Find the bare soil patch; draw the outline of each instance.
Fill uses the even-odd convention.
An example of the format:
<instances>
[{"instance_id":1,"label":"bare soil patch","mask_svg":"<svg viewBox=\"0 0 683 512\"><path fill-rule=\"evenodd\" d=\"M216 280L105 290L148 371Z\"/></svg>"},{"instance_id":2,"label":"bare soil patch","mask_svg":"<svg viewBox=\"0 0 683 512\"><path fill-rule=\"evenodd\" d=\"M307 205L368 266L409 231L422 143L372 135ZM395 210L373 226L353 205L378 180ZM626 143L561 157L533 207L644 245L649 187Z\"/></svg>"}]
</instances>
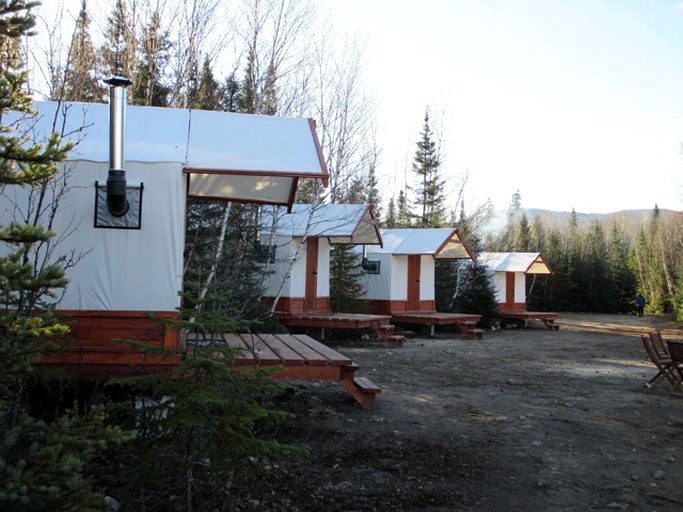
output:
<instances>
[{"instance_id":1,"label":"bare soil patch","mask_svg":"<svg viewBox=\"0 0 683 512\"><path fill-rule=\"evenodd\" d=\"M309 446L310 456L298 456L272 468L252 481L231 491L231 507L236 510L281 511L564 511L683 511L683 398L670 396L668 382L649 392L644 385L655 372L643 349L640 334L658 327L666 338L683 338L683 332L662 316L561 314L559 331L545 330L541 324L486 333L482 341L473 341L459 334L438 334L433 338L411 336L399 347L389 347L377 341L331 343L336 349L352 358L360 367L359 374L382 386L375 411L363 410L335 383L293 383L278 400L278 407L296 412L298 418L278 432L280 440Z\"/></svg>"}]
</instances>

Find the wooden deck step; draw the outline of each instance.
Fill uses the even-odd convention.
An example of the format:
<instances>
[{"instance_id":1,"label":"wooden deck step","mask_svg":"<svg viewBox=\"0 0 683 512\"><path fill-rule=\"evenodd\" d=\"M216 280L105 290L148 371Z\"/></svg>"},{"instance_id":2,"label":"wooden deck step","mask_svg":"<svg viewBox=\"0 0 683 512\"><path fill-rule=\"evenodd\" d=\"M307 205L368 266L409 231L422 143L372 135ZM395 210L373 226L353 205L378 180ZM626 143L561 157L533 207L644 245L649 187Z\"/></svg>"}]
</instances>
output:
<instances>
[{"instance_id":1,"label":"wooden deck step","mask_svg":"<svg viewBox=\"0 0 683 512\"><path fill-rule=\"evenodd\" d=\"M401 346L403 341L405 340L405 336L401 335L391 335L385 340L388 342L398 346Z\"/></svg>"},{"instance_id":2,"label":"wooden deck step","mask_svg":"<svg viewBox=\"0 0 683 512\"><path fill-rule=\"evenodd\" d=\"M353 381L355 386L358 387L363 394L368 394L373 395L381 393L381 388L365 377L356 376Z\"/></svg>"},{"instance_id":3,"label":"wooden deck step","mask_svg":"<svg viewBox=\"0 0 683 512\"><path fill-rule=\"evenodd\" d=\"M483 339L484 330L480 329L472 329L468 331L468 335L474 339L478 340Z\"/></svg>"}]
</instances>

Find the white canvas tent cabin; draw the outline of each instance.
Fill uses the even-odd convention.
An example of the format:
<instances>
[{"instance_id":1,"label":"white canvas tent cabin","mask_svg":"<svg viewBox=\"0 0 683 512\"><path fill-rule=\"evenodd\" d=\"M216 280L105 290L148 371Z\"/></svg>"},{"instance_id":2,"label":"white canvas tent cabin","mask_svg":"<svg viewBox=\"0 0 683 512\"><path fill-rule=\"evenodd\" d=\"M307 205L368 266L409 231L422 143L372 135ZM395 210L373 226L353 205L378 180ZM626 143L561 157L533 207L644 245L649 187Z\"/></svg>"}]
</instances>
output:
<instances>
[{"instance_id":1,"label":"white canvas tent cabin","mask_svg":"<svg viewBox=\"0 0 683 512\"><path fill-rule=\"evenodd\" d=\"M555 319L559 317L559 313L549 312L533 312L527 310L527 286L526 281L527 275L547 275L552 274L552 270L539 252L483 252L478 255L477 259L480 264L486 267L495 290L496 298L502 319L519 322L527 325L528 321L533 319L540 320L548 329L558 329Z\"/></svg>"},{"instance_id":2,"label":"white canvas tent cabin","mask_svg":"<svg viewBox=\"0 0 683 512\"><path fill-rule=\"evenodd\" d=\"M324 328L353 329L373 328L384 340L398 341L398 337L390 339L392 327L385 327L390 321L390 315L369 315L332 312L330 293L330 247L341 245L381 246L382 239L371 205L331 204L294 204L291 213L285 213L282 208L269 212L263 211L261 242L271 246L270 272L265 279L264 301L272 305L275 315L282 324L288 327L307 327L320 328L324 338Z\"/></svg>"},{"instance_id":3,"label":"white canvas tent cabin","mask_svg":"<svg viewBox=\"0 0 683 512\"><path fill-rule=\"evenodd\" d=\"M71 351L49 354L43 363L78 368L79 374L105 378L133 371L163 371L164 366L178 363L128 351L114 339L135 339L174 349L179 347L179 332L166 332L147 316L175 317L180 303L183 276L186 202L191 197L291 206L299 178L327 179L328 175L312 120L178 109L125 106L125 93L123 105L41 102L34 105L39 117L19 122L37 143L56 130L75 145L54 184L66 183L66 193L60 198L51 229L61 236L52 253L53 259L74 253L79 261L66 271L70 282L57 306L57 312L66 314L73 325L71 333L74 340ZM24 218L29 191L18 187L5 187L0 198L0 215L4 224L17 217ZM109 203L111 170L123 165L125 214L114 215ZM125 111L125 124L115 108Z\"/></svg>"},{"instance_id":4,"label":"white canvas tent cabin","mask_svg":"<svg viewBox=\"0 0 683 512\"><path fill-rule=\"evenodd\" d=\"M435 298L435 263L437 259L473 259L472 254L456 229L446 228L408 228L404 229L381 229L384 247L368 246L367 256L374 269L362 277L367 295L375 314L390 314L394 323L429 325L433 334L435 325L456 325L465 333L474 338L481 338L481 331L474 327L482 316L475 314L437 313Z\"/></svg>"}]
</instances>

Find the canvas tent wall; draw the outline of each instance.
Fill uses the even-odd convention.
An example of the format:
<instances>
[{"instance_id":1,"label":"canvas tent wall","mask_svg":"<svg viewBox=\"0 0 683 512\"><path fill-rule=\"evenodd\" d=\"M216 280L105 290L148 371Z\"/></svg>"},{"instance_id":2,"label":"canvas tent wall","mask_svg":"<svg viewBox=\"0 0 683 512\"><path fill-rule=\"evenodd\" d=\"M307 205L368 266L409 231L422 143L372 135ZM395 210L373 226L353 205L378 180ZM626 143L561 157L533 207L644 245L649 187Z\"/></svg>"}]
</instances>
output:
<instances>
[{"instance_id":1,"label":"canvas tent wall","mask_svg":"<svg viewBox=\"0 0 683 512\"><path fill-rule=\"evenodd\" d=\"M440 259L472 259L472 254L456 230L448 228L381 229L381 234L384 245L368 247L368 259L378 264L376 273L368 273L362 277L367 294L366 298L371 302L374 312L378 314L389 314L408 311L435 312L435 260Z\"/></svg>"},{"instance_id":2,"label":"canvas tent wall","mask_svg":"<svg viewBox=\"0 0 683 512\"><path fill-rule=\"evenodd\" d=\"M65 183L69 192L60 200L52 229L60 234L60 243L54 248L53 259L73 253L80 256L77 264L68 269L69 285L59 304L59 310L71 315L76 322L74 330L77 347L113 347L112 338L134 338L175 347L178 341L175 333L165 333L144 315L151 312L172 317L180 305L179 291L182 287L185 215L187 196L269 204L291 205L298 178L304 177L328 179L313 124L310 120L146 107L128 107L125 136L126 175L129 187L140 191L139 225L98 227L95 214L98 183L105 182L109 165L109 106L104 104L37 102L33 107L40 114L19 124L36 141L44 140L55 129L76 144L54 185ZM14 187L6 187L0 199L0 213L4 222L24 217L28 191ZM108 365L107 352L90 363Z\"/></svg>"},{"instance_id":3,"label":"canvas tent wall","mask_svg":"<svg viewBox=\"0 0 683 512\"><path fill-rule=\"evenodd\" d=\"M281 207L268 213L264 212L261 242L274 247L274 255L270 269L271 273L266 276L264 300L275 305L275 310L278 315L315 312L330 313L330 247L336 245L381 244L382 240L372 209L369 205L327 204L318 205L296 204L288 215Z\"/></svg>"},{"instance_id":4,"label":"canvas tent wall","mask_svg":"<svg viewBox=\"0 0 683 512\"><path fill-rule=\"evenodd\" d=\"M512 252L508 253L498 252L483 252L478 255L478 261L487 268L494 287L497 301L500 308L504 310L515 311L523 311L527 309L526 298L526 275L531 274L551 274L552 271L540 253L530 253Z\"/></svg>"}]
</instances>

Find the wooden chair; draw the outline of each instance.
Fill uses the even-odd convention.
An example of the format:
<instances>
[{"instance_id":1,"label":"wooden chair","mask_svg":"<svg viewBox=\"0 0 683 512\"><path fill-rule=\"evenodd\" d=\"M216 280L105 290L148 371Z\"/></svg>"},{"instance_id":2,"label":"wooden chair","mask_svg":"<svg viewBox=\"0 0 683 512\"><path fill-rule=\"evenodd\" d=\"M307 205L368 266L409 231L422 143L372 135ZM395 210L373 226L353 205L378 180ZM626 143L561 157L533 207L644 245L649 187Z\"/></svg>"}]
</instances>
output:
<instances>
[{"instance_id":1,"label":"wooden chair","mask_svg":"<svg viewBox=\"0 0 683 512\"><path fill-rule=\"evenodd\" d=\"M667 346L670 356L672 376L676 379L672 385L671 394L678 396L683 396L683 395L679 390L683 382L683 341L679 341L667 340Z\"/></svg>"},{"instance_id":2,"label":"wooden chair","mask_svg":"<svg viewBox=\"0 0 683 512\"><path fill-rule=\"evenodd\" d=\"M680 385L680 378L678 379L674 376L675 367L670 357L655 348L650 335L640 335L646 351L651 361L656 367L658 371L656 375L651 378L646 385L648 389L652 390L665 378L669 381L673 388L675 386Z\"/></svg>"},{"instance_id":3,"label":"wooden chair","mask_svg":"<svg viewBox=\"0 0 683 512\"><path fill-rule=\"evenodd\" d=\"M663 357L669 357L668 347L665 344L663 340L661 334L660 330L650 331L649 335L650 339L655 350Z\"/></svg>"}]
</instances>

